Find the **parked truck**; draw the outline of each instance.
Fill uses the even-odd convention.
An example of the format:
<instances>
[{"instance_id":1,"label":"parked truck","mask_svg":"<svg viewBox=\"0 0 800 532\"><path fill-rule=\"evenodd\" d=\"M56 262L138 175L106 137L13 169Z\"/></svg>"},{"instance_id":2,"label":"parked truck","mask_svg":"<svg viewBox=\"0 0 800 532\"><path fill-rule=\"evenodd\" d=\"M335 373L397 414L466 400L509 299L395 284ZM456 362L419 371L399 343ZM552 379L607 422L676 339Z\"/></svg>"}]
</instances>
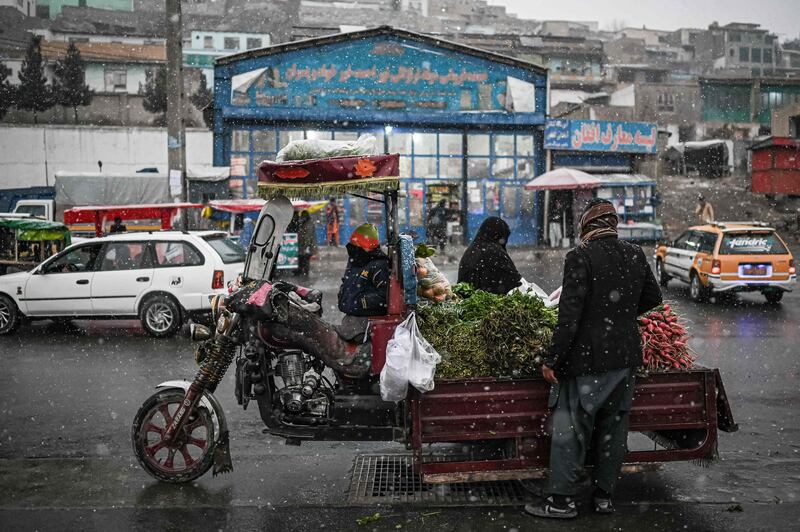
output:
<instances>
[{"instance_id":1,"label":"parked truck","mask_svg":"<svg viewBox=\"0 0 800 532\"><path fill-rule=\"evenodd\" d=\"M110 174L92 172L56 172L54 186L7 189L0 190L0 212L26 215L45 220L59 222L64 222L64 211L78 206L105 205L148 204L171 202L166 176L155 173ZM94 225L84 227L70 227L73 232L94 234Z\"/></svg>"},{"instance_id":2,"label":"parked truck","mask_svg":"<svg viewBox=\"0 0 800 532\"><path fill-rule=\"evenodd\" d=\"M47 186L36 186L36 187L0 189L0 213L28 214L34 217L53 221L55 214L55 187Z\"/></svg>"}]
</instances>

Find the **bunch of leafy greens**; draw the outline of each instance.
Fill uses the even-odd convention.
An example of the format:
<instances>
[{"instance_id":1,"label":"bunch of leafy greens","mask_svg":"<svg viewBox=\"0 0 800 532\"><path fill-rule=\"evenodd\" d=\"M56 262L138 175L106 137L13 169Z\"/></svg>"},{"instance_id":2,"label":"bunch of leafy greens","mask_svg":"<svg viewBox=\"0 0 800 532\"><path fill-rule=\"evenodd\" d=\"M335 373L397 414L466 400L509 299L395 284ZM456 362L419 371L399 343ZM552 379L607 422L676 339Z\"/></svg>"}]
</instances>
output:
<instances>
[{"instance_id":1,"label":"bunch of leafy greens","mask_svg":"<svg viewBox=\"0 0 800 532\"><path fill-rule=\"evenodd\" d=\"M496 295L473 289L467 285L459 284L454 287L454 292L463 298L455 302L446 302L420 306L417 311L417 322L422 334L443 357L436 369L437 378L505 377L539 377L543 354L548 347L557 321L557 308L546 308L542 300L537 297L519 293L508 295Z\"/></svg>"}]
</instances>

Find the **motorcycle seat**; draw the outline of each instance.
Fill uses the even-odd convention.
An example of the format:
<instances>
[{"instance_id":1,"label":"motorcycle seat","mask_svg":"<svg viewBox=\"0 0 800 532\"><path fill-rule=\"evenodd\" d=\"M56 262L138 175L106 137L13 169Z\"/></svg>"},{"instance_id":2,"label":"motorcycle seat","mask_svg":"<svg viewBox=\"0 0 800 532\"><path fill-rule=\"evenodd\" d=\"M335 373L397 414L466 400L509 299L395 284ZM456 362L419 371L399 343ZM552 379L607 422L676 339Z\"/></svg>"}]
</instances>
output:
<instances>
[{"instance_id":1,"label":"motorcycle seat","mask_svg":"<svg viewBox=\"0 0 800 532\"><path fill-rule=\"evenodd\" d=\"M369 318L345 315L342 320L341 324L333 326L341 339L348 342L363 343L368 335L369 327Z\"/></svg>"}]
</instances>

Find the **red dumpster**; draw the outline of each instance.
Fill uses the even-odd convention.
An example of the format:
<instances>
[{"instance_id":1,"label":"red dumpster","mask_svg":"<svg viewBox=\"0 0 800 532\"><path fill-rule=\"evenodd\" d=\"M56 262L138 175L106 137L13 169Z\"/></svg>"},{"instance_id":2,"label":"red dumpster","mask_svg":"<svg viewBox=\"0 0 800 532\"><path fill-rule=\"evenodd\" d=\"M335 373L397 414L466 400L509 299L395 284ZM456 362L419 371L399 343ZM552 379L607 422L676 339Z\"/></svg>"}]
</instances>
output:
<instances>
[{"instance_id":1,"label":"red dumpster","mask_svg":"<svg viewBox=\"0 0 800 532\"><path fill-rule=\"evenodd\" d=\"M800 139L784 137L770 137L751 146L752 156L752 165L751 188L753 193L800 195Z\"/></svg>"}]
</instances>

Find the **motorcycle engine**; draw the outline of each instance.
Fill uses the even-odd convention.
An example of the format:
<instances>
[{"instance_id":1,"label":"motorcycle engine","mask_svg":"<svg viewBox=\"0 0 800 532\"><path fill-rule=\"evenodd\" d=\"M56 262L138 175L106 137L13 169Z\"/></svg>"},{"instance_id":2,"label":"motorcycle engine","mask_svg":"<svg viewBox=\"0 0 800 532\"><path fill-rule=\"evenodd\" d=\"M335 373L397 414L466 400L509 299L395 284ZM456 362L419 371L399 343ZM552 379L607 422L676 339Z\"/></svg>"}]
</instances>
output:
<instances>
[{"instance_id":1,"label":"motorcycle engine","mask_svg":"<svg viewBox=\"0 0 800 532\"><path fill-rule=\"evenodd\" d=\"M275 369L275 375L283 380L284 386L278 392L285 414L295 417L327 418L331 401L326 389L321 386L321 377L309 369L302 351L298 350L288 350L279 355Z\"/></svg>"}]
</instances>

